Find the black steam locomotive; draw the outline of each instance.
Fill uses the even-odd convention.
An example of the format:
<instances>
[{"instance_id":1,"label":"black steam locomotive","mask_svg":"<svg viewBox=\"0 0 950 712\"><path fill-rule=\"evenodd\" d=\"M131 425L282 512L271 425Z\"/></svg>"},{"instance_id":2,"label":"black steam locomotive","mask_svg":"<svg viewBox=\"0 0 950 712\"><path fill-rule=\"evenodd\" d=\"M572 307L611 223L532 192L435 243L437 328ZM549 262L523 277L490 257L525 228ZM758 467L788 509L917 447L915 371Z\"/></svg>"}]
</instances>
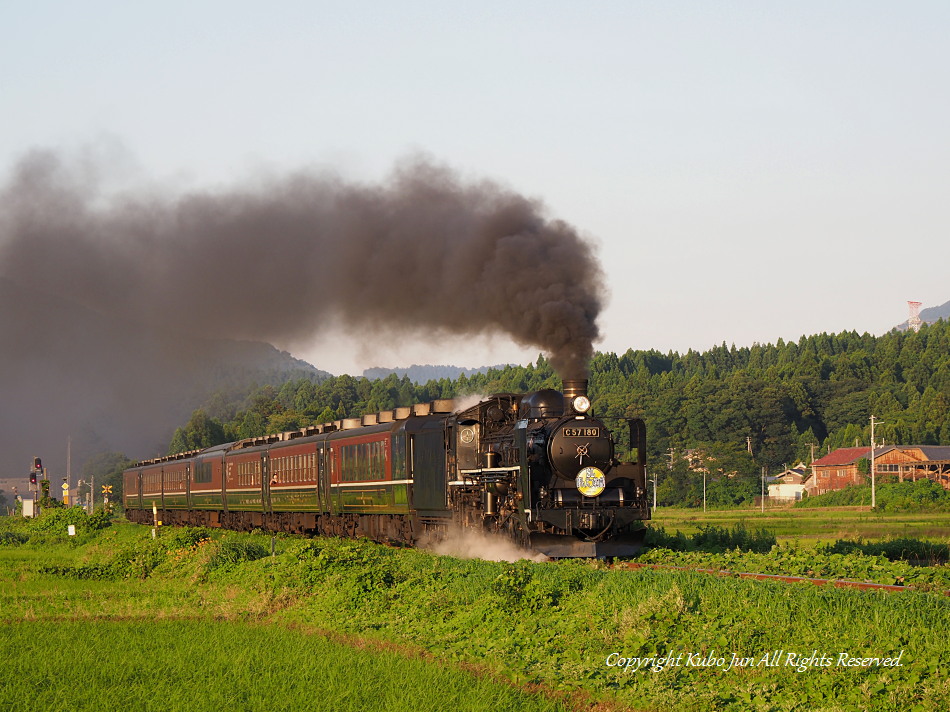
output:
<instances>
[{"instance_id":1,"label":"black steam locomotive","mask_svg":"<svg viewBox=\"0 0 950 712\"><path fill-rule=\"evenodd\" d=\"M265 437L255 438L139 463L125 472L125 512L132 521L214 526L243 530L254 528L331 536L353 536L415 545L424 536L438 536L454 525L502 534L549 557L594 557L631 555L638 549L649 510L645 494L645 427L641 420L627 421L636 463L618 463L611 434L602 422L590 415L585 381L565 381L564 393L548 389L526 394L496 394L466 408L453 401L436 401Z\"/></svg>"}]
</instances>

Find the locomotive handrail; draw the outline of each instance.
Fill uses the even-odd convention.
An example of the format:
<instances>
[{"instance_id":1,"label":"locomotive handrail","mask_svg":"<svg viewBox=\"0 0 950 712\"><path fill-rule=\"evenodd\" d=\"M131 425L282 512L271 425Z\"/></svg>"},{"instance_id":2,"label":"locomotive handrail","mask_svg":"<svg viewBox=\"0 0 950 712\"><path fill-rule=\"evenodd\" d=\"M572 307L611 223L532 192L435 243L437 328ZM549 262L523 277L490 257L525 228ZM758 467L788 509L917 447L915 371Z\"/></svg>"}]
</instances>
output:
<instances>
[{"instance_id":1,"label":"locomotive handrail","mask_svg":"<svg viewBox=\"0 0 950 712\"><path fill-rule=\"evenodd\" d=\"M499 481L519 472L520 466L508 466L506 467L484 468L476 469L460 470L459 474L464 476L468 479L450 481L447 485L456 487L475 484L486 482Z\"/></svg>"}]
</instances>

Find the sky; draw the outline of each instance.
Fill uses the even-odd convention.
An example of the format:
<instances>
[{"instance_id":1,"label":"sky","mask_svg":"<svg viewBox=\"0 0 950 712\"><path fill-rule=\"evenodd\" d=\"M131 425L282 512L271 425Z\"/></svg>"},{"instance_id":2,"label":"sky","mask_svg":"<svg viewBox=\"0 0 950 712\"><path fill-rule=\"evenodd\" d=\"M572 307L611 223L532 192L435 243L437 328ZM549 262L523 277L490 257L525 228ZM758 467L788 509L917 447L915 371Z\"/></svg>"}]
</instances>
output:
<instances>
[{"instance_id":1,"label":"sky","mask_svg":"<svg viewBox=\"0 0 950 712\"><path fill-rule=\"evenodd\" d=\"M0 176L5 178L26 152L39 148L107 160L113 190L217 190L306 168L335 171L352 182L379 182L407 157L423 155L474 181L488 179L544 203L546 216L568 222L595 247L604 269L600 351L705 349L723 342L743 346L845 329L880 334L906 319L908 299L932 307L950 300L947 272L950 166L950 4L943 2L494 2L216 2L54 2L0 3ZM359 374L367 367L433 363L471 366L534 361L539 351L492 335L451 339L353 337L317 326L313 339L275 344L329 372ZM300 317L321 324L319 304L300 304ZM393 273L393 289L409 288Z\"/></svg>"}]
</instances>

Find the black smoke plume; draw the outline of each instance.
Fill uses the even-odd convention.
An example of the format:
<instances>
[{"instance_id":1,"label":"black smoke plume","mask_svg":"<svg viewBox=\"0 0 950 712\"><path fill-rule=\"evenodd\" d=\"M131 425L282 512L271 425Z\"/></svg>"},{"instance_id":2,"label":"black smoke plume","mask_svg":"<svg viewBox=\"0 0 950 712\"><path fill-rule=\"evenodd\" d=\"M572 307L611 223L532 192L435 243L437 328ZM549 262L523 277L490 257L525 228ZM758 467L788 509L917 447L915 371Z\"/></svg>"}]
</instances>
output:
<instances>
[{"instance_id":1,"label":"black smoke plume","mask_svg":"<svg viewBox=\"0 0 950 712\"><path fill-rule=\"evenodd\" d=\"M480 339L502 334L522 345L540 348L564 378L584 377L597 338L603 279L590 245L568 224L546 217L540 204L490 181L471 181L424 158L405 161L381 184L347 182L333 174L310 171L258 180L225 190L171 194L156 190L110 195L100 188L109 168L71 161L53 152L35 151L21 160L0 192L0 293L4 300L0 321L0 389L4 390L0 424L5 439L39 413L87 422L157 396L185 398L162 381L178 377L167 365L209 355L193 350L194 340L250 339L281 344L300 343L341 327L370 341L446 335ZM141 406L136 417L116 418L116 427L139 430L149 421L149 408ZM38 448L44 440L31 431Z\"/></svg>"},{"instance_id":2,"label":"black smoke plume","mask_svg":"<svg viewBox=\"0 0 950 712\"><path fill-rule=\"evenodd\" d=\"M400 165L387 182L379 185L348 184L332 176L305 172L223 192L192 193L178 197L128 196L104 206L86 171L79 177L52 153L34 153L20 163L2 197L2 236L0 240L0 274L14 281L37 276L54 292L98 312L165 333L198 333L205 337L246 338L283 342L315 336L333 319L361 332L432 333L473 336L503 333L520 345L541 348L564 378L583 377L597 336L603 279L590 247L569 224L544 217L540 204L491 182L465 182L450 170L420 158Z\"/></svg>"}]
</instances>

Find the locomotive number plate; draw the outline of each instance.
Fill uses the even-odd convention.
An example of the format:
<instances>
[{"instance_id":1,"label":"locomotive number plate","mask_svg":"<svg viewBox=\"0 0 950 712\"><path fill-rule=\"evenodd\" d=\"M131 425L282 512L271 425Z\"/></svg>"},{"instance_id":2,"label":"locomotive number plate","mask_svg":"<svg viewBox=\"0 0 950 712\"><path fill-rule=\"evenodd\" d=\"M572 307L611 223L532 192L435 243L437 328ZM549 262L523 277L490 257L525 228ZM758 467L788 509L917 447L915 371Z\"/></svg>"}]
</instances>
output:
<instances>
[{"instance_id":1,"label":"locomotive number plate","mask_svg":"<svg viewBox=\"0 0 950 712\"><path fill-rule=\"evenodd\" d=\"M587 437L600 438L600 431L599 427L564 427L562 430L562 434L566 437Z\"/></svg>"}]
</instances>

